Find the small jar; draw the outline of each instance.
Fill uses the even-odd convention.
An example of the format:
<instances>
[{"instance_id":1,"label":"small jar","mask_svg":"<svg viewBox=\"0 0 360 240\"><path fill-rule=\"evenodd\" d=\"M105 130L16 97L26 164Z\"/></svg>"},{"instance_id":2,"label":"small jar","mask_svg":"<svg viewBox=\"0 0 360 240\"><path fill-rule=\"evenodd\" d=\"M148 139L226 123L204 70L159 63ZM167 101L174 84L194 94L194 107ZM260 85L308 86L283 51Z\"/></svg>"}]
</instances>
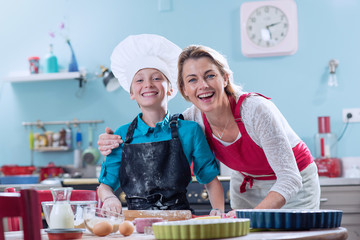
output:
<instances>
[{"instance_id":1,"label":"small jar","mask_svg":"<svg viewBox=\"0 0 360 240\"><path fill-rule=\"evenodd\" d=\"M29 64L29 69L31 74L35 74L39 73L40 58L36 56L32 56L34 57L30 57L28 58Z\"/></svg>"},{"instance_id":2,"label":"small jar","mask_svg":"<svg viewBox=\"0 0 360 240\"><path fill-rule=\"evenodd\" d=\"M53 138L52 146L55 147L59 147L60 135L58 132L55 132L53 135L52 140Z\"/></svg>"},{"instance_id":3,"label":"small jar","mask_svg":"<svg viewBox=\"0 0 360 240\"><path fill-rule=\"evenodd\" d=\"M49 147L53 146L53 132L51 131L47 131L45 134L47 138L48 143L47 141L47 146L51 146Z\"/></svg>"},{"instance_id":4,"label":"small jar","mask_svg":"<svg viewBox=\"0 0 360 240\"><path fill-rule=\"evenodd\" d=\"M48 146L48 140L46 135L44 134L40 134L38 138L39 142L39 147L44 147Z\"/></svg>"},{"instance_id":5,"label":"small jar","mask_svg":"<svg viewBox=\"0 0 360 240\"><path fill-rule=\"evenodd\" d=\"M59 142L59 146L67 146L66 141L66 133L65 129L61 129L59 132L60 136Z\"/></svg>"}]
</instances>

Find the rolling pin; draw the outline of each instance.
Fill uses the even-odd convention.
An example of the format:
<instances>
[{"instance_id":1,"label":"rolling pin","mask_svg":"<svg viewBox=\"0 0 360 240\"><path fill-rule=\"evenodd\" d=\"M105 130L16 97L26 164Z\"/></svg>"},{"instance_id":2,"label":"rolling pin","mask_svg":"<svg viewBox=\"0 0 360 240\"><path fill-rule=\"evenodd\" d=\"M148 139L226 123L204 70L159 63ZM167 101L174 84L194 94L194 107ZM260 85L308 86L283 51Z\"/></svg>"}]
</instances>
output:
<instances>
[{"instance_id":1,"label":"rolling pin","mask_svg":"<svg viewBox=\"0 0 360 240\"><path fill-rule=\"evenodd\" d=\"M123 210L123 213L125 217L125 220L131 221L135 219L136 218L162 218L165 220L172 221L183 220L187 220L192 218L192 214L190 210Z\"/></svg>"}]
</instances>

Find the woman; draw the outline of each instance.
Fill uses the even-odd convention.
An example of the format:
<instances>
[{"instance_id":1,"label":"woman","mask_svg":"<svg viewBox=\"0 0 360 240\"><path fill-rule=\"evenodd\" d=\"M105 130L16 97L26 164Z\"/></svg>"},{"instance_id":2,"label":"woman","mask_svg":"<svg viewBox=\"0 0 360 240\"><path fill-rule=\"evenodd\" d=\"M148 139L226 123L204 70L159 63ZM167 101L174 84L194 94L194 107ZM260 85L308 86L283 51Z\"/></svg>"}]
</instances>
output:
<instances>
[{"instance_id":1,"label":"woman","mask_svg":"<svg viewBox=\"0 0 360 240\"><path fill-rule=\"evenodd\" d=\"M320 201L320 187L316 166L308 148L291 128L281 113L269 99L259 94L243 92L240 87L234 85L232 73L225 58L215 50L204 46L189 46L181 52L178 63L178 87L183 97L195 104L183 113L185 119L197 121L205 132L209 145L215 153L215 157L233 170L230 183L230 200L232 209L247 208L267 209L290 208L318 209ZM112 138L119 142L119 137L102 134L99 138L99 149L104 154L110 153L113 143ZM107 129L108 134L111 129Z\"/></svg>"}]
</instances>

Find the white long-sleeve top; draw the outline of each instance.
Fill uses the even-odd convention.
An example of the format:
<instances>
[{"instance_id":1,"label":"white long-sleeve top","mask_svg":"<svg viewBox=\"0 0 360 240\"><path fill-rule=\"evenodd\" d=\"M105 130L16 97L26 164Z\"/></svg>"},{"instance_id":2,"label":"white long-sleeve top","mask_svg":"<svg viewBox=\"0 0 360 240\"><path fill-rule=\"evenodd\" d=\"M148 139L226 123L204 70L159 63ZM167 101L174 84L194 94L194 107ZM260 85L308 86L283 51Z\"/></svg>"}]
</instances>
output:
<instances>
[{"instance_id":1,"label":"white long-sleeve top","mask_svg":"<svg viewBox=\"0 0 360 240\"><path fill-rule=\"evenodd\" d=\"M251 95L244 100L241 107L241 112L242 120L245 126L246 131L255 143L262 148L272 169L276 175L277 179L270 191L275 191L282 195L285 199L287 201L296 194L302 188L302 178L298 169L295 157L292 150L301 140L288 123L277 107L270 101L258 95ZM193 106L184 111L183 115L186 120L196 121L202 128L205 132L205 128L201 112L198 108L193 105ZM246 92L239 92L236 97L238 102L239 97Z\"/></svg>"}]
</instances>

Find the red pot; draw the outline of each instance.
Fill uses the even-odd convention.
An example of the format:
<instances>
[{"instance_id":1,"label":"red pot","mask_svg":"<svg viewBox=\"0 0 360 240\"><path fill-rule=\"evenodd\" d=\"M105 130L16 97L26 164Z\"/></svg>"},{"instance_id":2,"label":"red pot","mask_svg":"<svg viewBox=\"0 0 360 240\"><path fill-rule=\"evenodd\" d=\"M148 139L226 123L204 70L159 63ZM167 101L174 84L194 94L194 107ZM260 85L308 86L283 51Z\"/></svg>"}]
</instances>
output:
<instances>
[{"instance_id":1,"label":"red pot","mask_svg":"<svg viewBox=\"0 0 360 240\"><path fill-rule=\"evenodd\" d=\"M20 175L32 175L33 173L36 169L36 167L32 166L27 166L9 165L3 165L0 170L5 176Z\"/></svg>"}]
</instances>

